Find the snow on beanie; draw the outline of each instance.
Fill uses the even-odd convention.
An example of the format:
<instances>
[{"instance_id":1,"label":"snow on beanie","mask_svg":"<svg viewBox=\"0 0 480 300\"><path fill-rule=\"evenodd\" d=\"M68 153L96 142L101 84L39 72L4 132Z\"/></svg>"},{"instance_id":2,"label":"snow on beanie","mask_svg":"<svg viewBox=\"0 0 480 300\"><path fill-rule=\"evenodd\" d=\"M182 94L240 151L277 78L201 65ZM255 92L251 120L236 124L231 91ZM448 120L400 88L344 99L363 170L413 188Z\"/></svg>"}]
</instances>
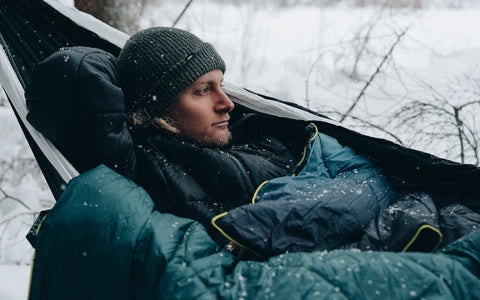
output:
<instances>
[{"instance_id":1,"label":"snow on beanie","mask_svg":"<svg viewBox=\"0 0 480 300\"><path fill-rule=\"evenodd\" d=\"M155 27L139 31L130 38L118 56L118 68L123 91L125 95L125 103L127 112L138 112L143 110L154 116L164 116L177 95L185 89L201 76L213 70L218 69L225 73L225 64L223 60L211 44L204 42L194 35L184 30L166 27Z\"/></svg>"}]
</instances>

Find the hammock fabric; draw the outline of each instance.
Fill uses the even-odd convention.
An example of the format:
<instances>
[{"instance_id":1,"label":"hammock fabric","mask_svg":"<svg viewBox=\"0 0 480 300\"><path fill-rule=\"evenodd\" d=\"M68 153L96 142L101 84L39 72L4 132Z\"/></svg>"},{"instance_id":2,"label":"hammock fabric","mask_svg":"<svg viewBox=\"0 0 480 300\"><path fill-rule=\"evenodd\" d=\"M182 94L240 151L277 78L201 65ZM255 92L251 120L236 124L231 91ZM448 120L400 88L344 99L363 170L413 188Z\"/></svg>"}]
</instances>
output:
<instances>
[{"instance_id":1,"label":"hammock fabric","mask_svg":"<svg viewBox=\"0 0 480 300\"><path fill-rule=\"evenodd\" d=\"M115 55L119 53L120 47L100 37L95 33L81 26L55 9L46 2L38 0L0 0L0 43L18 80L23 88L29 80L32 72L36 65L53 53L61 48L76 45L90 46L102 49ZM46 157L21 119L18 106L12 103L13 108L28 142L39 165L56 200L61 194L66 180L59 175L58 171ZM5 74L6 80L10 80L14 74ZM7 91L8 98L12 101L9 91ZM6 84L2 81L1 83L5 89Z\"/></svg>"}]
</instances>

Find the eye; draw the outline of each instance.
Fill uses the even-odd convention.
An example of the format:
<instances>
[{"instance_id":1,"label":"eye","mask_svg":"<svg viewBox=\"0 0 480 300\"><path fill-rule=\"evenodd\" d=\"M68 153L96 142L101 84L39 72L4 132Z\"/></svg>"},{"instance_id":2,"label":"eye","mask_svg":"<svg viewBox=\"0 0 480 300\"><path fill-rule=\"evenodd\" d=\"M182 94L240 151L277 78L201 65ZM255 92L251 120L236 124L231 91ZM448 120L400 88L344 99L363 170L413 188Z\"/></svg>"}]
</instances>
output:
<instances>
[{"instance_id":1,"label":"eye","mask_svg":"<svg viewBox=\"0 0 480 300\"><path fill-rule=\"evenodd\" d=\"M194 91L194 94L200 96L205 94L209 91L209 87L203 87L205 88L198 89Z\"/></svg>"}]
</instances>

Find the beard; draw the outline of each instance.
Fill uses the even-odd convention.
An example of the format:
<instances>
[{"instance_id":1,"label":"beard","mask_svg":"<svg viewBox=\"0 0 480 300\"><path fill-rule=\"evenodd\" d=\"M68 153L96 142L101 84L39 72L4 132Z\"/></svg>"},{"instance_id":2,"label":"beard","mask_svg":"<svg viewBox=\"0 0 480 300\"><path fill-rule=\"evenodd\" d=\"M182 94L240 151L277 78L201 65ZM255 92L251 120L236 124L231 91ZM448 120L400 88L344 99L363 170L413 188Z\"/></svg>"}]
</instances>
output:
<instances>
[{"instance_id":1,"label":"beard","mask_svg":"<svg viewBox=\"0 0 480 300\"><path fill-rule=\"evenodd\" d=\"M229 130L224 136L216 138L212 138L207 135L200 134L196 136L187 136L181 133L181 131L176 128L174 123L171 120L163 118L154 118L153 125L158 129L166 131L178 137L178 138L200 146L212 148L223 148L229 145L229 144L232 139L232 135Z\"/></svg>"},{"instance_id":2,"label":"beard","mask_svg":"<svg viewBox=\"0 0 480 300\"><path fill-rule=\"evenodd\" d=\"M218 139L218 140L215 144L220 147L224 147L228 146L228 145L232 139L232 135L229 131L228 133L229 134L225 137L221 139Z\"/></svg>"},{"instance_id":3,"label":"beard","mask_svg":"<svg viewBox=\"0 0 480 300\"><path fill-rule=\"evenodd\" d=\"M223 148L229 145L229 144L232 139L232 135L230 131L226 135L218 138L212 139L208 139L204 138L202 139L194 140L195 143L201 146L212 148Z\"/></svg>"}]
</instances>

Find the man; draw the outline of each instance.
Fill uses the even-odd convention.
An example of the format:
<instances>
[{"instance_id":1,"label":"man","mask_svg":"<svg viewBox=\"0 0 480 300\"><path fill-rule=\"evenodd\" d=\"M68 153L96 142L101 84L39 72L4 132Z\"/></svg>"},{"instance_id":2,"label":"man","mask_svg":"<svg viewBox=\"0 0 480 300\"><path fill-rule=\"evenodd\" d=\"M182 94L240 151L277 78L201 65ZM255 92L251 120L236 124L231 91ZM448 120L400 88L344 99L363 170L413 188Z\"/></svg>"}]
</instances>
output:
<instances>
[{"instance_id":1,"label":"man","mask_svg":"<svg viewBox=\"0 0 480 300\"><path fill-rule=\"evenodd\" d=\"M286 130L277 130L278 124L272 119L251 114L243 114L239 107L234 125L229 117L235 105L221 89L225 67L224 61L213 47L189 32L173 28L157 27L140 31L129 39L119 55L118 68L127 111L127 120L136 145L137 161L136 182L147 190L159 210L199 220L208 228L212 229L211 220L215 215L250 202L256 188L264 181L291 173L299 160L308 137L304 130L305 124L300 122L289 122ZM233 139L229 127L234 131Z\"/></svg>"}]
</instances>

